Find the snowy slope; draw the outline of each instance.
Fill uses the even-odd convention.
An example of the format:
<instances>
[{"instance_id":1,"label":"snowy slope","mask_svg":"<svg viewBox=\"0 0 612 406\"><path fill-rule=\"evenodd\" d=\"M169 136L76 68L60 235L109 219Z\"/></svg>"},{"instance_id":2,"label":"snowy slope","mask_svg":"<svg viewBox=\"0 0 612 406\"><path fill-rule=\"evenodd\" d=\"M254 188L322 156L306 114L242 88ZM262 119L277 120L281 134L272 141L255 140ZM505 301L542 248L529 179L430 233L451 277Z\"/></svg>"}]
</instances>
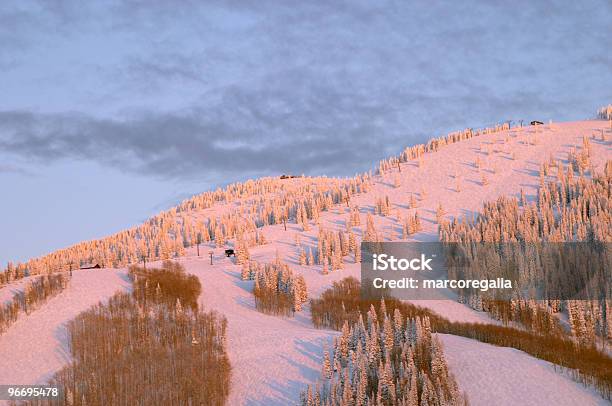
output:
<instances>
[{"instance_id":1,"label":"snowy slope","mask_svg":"<svg viewBox=\"0 0 612 406\"><path fill-rule=\"evenodd\" d=\"M26 277L19 280L6 285L0 287L0 304L12 301L14 295L20 292L24 292L25 287L34 277Z\"/></svg>"},{"instance_id":2,"label":"snowy slope","mask_svg":"<svg viewBox=\"0 0 612 406\"><path fill-rule=\"evenodd\" d=\"M187 270L200 278L203 288L201 303L207 309L219 309L229 320L228 331L228 350L232 367L232 389L228 404L286 405L296 403L298 393L319 376L323 352L323 346L331 343L336 332L315 329L310 322L310 315L308 311L301 312L293 318L281 318L256 312L253 297L250 292L253 282L240 280L240 269L221 254L215 258L215 265L210 266L208 260L191 259L182 261Z\"/></svg>"},{"instance_id":3,"label":"snowy slope","mask_svg":"<svg viewBox=\"0 0 612 406\"><path fill-rule=\"evenodd\" d=\"M531 127L482 136L444 147L436 153L426 154L420 167L413 161L401 165L401 187L394 187L394 177L399 175L396 169L376 179L372 192L352 197L351 205L360 205L365 225L365 213L373 210L376 198L388 196L393 204L392 215L386 218L375 216L377 228L388 238L398 239L400 231L395 221L397 211L403 216L415 211L406 207L411 195L426 193L418 208L424 229L412 239L419 241L437 240L436 208L441 203L449 216L470 216L480 210L483 202L505 195L517 195L522 188L532 199L539 182L539 165L550 156L564 160L571 147L582 143L582 136L599 132L608 123L595 121L548 125L536 131ZM203 290L200 302L205 308L218 310L229 320L228 344L233 373L229 404L278 405L296 403L301 389L318 378L324 343L330 343L337 332L313 329L307 309L291 320L257 313L249 290L252 282L240 281L240 270L217 249L213 267L205 256L210 247L200 247L204 257L196 258L194 249L187 250L186 256L179 259L190 273L197 275L202 282ZM86 308L128 285L123 272L102 270L76 272L71 287L36 312L18 321L0 340L0 383L42 383L67 361L64 323ZM443 336L450 365L474 404L499 404L500 399L518 399L519 384L539 389L541 393L554 395L555 404L596 404L602 401L597 394L558 374L549 365L518 351L491 346L451 336ZM358 264L347 264L343 270L323 276L319 266L299 266L295 238L299 234L302 246L315 247L318 227L313 225L307 233L295 224L289 224L286 232L282 225L263 227L263 233L270 244L250 249L252 259L264 262L272 261L276 253L305 277L311 298L317 296L335 280L359 275ZM453 301L419 301L418 305L427 306L453 321L493 322L488 316ZM344 229L348 213L346 206L342 205L321 214L320 224L329 229ZM596 170L601 170L606 159L611 159L610 143L592 140L592 160ZM532 394L524 398L526 404L547 404L544 399ZM228 205L206 209L207 215L228 210ZM478 157L484 164L479 172L473 164ZM528 378L518 377L519 370L529 370ZM480 183L484 172L490 184L484 186ZM535 137L538 143L530 146L526 141ZM456 191L456 174L460 179L460 191ZM477 379L483 380L489 384L480 384Z\"/></svg>"},{"instance_id":4,"label":"snowy slope","mask_svg":"<svg viewBox=\"0 0 612 406\"><path fill-rule=\"evenodd\" d=\"M69 286L60 294L52 298L40 308L27 315L23 314L0 338L0 384L43 384L70 359L65 324L81 312L102 300L106 299L118 290L127 288L129 284L125 272L107 269L86 271L75 271Z\"/></svg>"},{"instance_id":5,"label":"snowy slope","mask_svg":"<svg viewBox=\"0 0 612 406\"><path fill-rule=\"evenodd\" d=\"M532 357L521 351L511 348L497 347L466 338L444 334L438 334L444 346L445 354L450 370L454 374L461 389L467 392L471 406L508 405L538 406L543 405L605 405L609 404L594 391L577 384L567 376L555 369L553 364Z\"/></svg>"}]
</instances>

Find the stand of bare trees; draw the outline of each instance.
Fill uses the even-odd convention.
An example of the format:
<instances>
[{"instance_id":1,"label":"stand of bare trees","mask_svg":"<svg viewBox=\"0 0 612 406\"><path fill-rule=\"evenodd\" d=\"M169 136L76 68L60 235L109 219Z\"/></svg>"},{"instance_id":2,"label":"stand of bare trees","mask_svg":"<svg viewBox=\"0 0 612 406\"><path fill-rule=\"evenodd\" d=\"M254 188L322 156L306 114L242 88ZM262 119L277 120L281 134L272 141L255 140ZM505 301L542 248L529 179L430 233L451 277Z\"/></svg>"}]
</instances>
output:
<instances>
[{"instance_id":1,"label":"stand of bare trees","mask_svg":"<svg viewBox=\"0 0 612 406\"><path fill-rule=\"evenodd\" d=\"M118 293L105 304L98 304L71 321L68 326L72 362L54 376L50 383L63 388L63 399L56 404L74 405L223 405L229 393L230 377L230 365L226 350L226 319L215 312L204 312L197 309L197 296L201 288L198 279L187 276L180 265L166 262L161 269L146 270L134 268L130 271L134 282L133 294ZM54 402L39 402L46 405Z\"/></svg>"},{"instance_id":2,"label":"stand of bare trees","mask_svg":"<svg viewBox=\"0 0 612 406\"><path fill-rule=\"evenodd\" d=\"M36 278L26 284L23 291L15 293L11 301L4 303L0 303L0 334L7 330L18 318L21 313L28 314L36 309L50 298L57 295L65 289L69 282L70 278L67 274L59 274L54 274L44 275Z\"/></svg>"},{"instance_id":3,"label":"stand of bare trees","mask_svg":"<svg viewBox=\"0 0 612 406\"><path fill-rule=\"evenodd\" d=\"M198 306L198 299L201 292L201 286L197 276L186 274L183 268L179 263L171 261L165 261L161 269L146 269L141 267L133 266L129 268L129 275L133 285L133 294L140 303L163 303L170 307L175 306L178 299L183 307L187 307L193 310L197 310Z\"/></svg>"}]
</instances>

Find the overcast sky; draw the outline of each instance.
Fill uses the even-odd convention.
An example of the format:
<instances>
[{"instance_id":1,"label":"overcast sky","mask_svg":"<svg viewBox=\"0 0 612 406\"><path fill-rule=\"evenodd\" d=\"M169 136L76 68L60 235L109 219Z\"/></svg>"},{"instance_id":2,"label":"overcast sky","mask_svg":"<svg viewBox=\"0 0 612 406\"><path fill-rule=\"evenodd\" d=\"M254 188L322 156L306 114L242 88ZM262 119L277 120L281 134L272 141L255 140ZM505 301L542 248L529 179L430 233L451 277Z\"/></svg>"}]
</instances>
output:
<instances>
[{"instance_id":1,"label":"overcast sky","mask_svg":"<svg viewBox=\"0 0 612 406\"><path fill-rule=\"evenodd\" d=\"M467 127L478 127L512 119L572 120L592 117L597 107L612 102L612 3L608 1L522 1L504 2L366 1L160 1L92 2L53 0L0 2L0 262L27 259L82 240L101 237L137 223L195 193L246 178L285 173L344 176L367 170L379 159L432 136Z\"/></svg>"}]
</instances>

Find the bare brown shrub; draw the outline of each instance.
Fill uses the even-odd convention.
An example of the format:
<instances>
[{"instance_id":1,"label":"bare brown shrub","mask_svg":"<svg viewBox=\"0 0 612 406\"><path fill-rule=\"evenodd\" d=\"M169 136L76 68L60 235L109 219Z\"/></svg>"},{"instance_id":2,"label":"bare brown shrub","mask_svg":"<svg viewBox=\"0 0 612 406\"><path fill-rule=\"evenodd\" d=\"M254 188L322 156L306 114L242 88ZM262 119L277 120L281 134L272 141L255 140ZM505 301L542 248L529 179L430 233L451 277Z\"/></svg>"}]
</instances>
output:
<instances>
[{"instance_id":1,"label":"bare brown shrub","mask_svg":"<svg viewBox=\"0 0 612 406\"><path fill-rule=\"evenodd\" d=\"M197 301L201 291L201 286L197 277L193 275L188 275L179 263L171 261L165 261L161 268L147 269L140 267L133 266L129 268L129 274L133 284L134 294L138 301L146 303L151 300L156 303L164 303L170 306L175 306L178 298L184 307L189 307L195 310L198 306Z\"/></svg>"},{"instance_id":2,"label":"bare brown shrub","mask_svg":"<svg viewBox=\"0 0 612 406\"><path fill-rule=\"evenodd\" d=\"M162 269L131 269L135 287L132 294L118 293L105 304L100 303L71 321L68 326L72 362L54 376L50 383L63 388L63 398L56 402L40 402L32 404L101 405L224 405L229 393L231 368L226 350L226 319L215 312L204 312L197 309L197 293L202 289L198 280L186 274L179 264L165 263ZM149 288L152 284L156 287L151 293ZM181 304L184 299L186 306Z\"/></svg>"}]
</instances>

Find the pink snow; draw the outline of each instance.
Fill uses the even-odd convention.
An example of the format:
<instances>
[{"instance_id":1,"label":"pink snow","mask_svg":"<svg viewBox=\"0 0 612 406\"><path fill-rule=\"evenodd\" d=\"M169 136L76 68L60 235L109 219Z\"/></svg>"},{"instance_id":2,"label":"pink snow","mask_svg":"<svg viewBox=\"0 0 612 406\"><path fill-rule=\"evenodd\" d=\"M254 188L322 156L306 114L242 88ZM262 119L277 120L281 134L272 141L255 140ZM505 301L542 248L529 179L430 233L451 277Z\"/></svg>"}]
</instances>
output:
<instances>
[{"instance_id":1,"label":"pink snow","mask_svg":"<svg viewBox=\"0 0 612 406\"><path fill-rule=\"evenodd\" d=\"M471 216L481 210L483 202L495 199L499 196L518 195L521 189L532 199L539 183L539 165L551 156L564 161L571 146L581 146L583 135L590 136L607 127L604 121L585 121L519 129L477 137L444 147L440 151L425 155L420 168L415 161L401 164L401 187L395 188L393 184L398 168L376 178L372 192L352 197L351 206L360 205L364 227L366 211L373 211L376 199L388 195L393 205L392 215L388 217L375 216L376 227L388 238L398 239L399 229L394 223L396 209L403 216L415 211L406 207L412 193L418 198L422 189L427 193L417 208L424 230L410 239L417 241L437 241L436 207L441 203L449 216ZM202 281L203 290L200 302L205 310L216 309L228 319L228 350L232 368L232 388L228 404L271 405L295 404L306 385L314 383L319 374L324 344L330 344L338 332L315 329L312 325L308 307L293 319L265 315L256 311L250 290L253 283L240 280L240 268L223 256L221 249L215 249L214 266L209 265L208 246L200 246L202 257L198 258L193 247L179 261ZM555 371L550 364L513 349L495 347L458 337L441 335L450 367L457 377L461 388L467 391L473 405L488 404L598 404L604 401L599 395ZM124 272L113 270L77 271L69 288L30 315L24 316L0 338L0 384L19 383L43 383L69 360L64 324L86 308L129 286ZM343 270L323 275L320 266L299 266L295 235L299 233L302 246L316 248L317 225L312 224L310 231L304 232L298 224L287 224L287 232L281 224L261 228L269 244L250 249L252 259L263 262L271 262L277 254L305 277L310 297L317 297L336 280L349 276L359 277L359 264L347 264ZM489 316L453 301L422 300L415 303L432 309L450 320L493 323ZM345 205L339 205L321 215L320 225L328 229L344 229L349 210ZM591 159L596 170L601 171L606 160L611 159L610 142L591 139ZM225 212L240 202L213 207L191 215L197 217ZM478 156L484 164L478 172L473 164ZM461 177L461 190L456 192L455 173ZM481 185L481 174L486 174L490 185ZM525 142L535 136L539 139L535 146ZM481 152L481 145L491 150L489 157ZM0 300L5 294L5 287L0 290Z\"/></svg>"},{"instance_id":2,"label":"pink snow","mask_svg":"<svg viewBox=\"0 0 612 406\"><path fill-rule=\"evenodd\" d=\"M15 294L19 293L24 291L25 287L34 277L27 277L14 281L9 284L4 285L0 287L0 304L12 301Z\"/></svg>"},{"instance_id":3,"label":"pink snow","mask_svg":"<svg viewBox=\"0 0 612 406\"><path fill-rule=\"evenodd\" d=\"M0 337L0 384L42 384L47 382L57 370L61 369L70 359L65 323L76 317L80 313L100 301L108 299L112 294L121 289L126 289L129 285L125 272L109 269L98 269L100 270L75 271L68 287L62 292L28 315L24 314Z\"/></svg>"},{"instance_id":4,"label":"pink snow","mask_svg":"<svg viewBox=\"0 0 612 406\"><path fill-rule=\"evenodd\" d=\"M467 393L471 406L512 405L532 406L551 405L605 405L609 404L594 391L575 382L552 363L534 358L521 351L512 348L498 347L467 338L444 334L437 334L442 341L447 362L451 371L455 376L460 388Z\"/></svg>"}]
</instances>

